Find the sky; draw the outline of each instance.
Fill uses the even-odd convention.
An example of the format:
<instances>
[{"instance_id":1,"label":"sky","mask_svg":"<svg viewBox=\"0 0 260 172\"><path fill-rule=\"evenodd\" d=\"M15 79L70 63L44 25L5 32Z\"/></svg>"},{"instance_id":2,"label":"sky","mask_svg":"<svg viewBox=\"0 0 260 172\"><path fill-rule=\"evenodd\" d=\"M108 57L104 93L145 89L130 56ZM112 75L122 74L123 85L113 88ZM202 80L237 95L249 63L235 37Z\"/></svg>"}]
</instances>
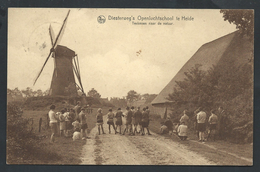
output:
<instances>
[{"instance_id":1,"label":"sky","mask_svg":"<svg viewBox=\"0 0 260 172\"><path fill-rule=\"evenodd\" d=\"M53 58L49 59L41 75L34 86L33 83L43 64L47 57L51 47L51 43L48 29L50 24L53 28L55 35L57 35L69 9L70 12L64 33L59 44L65 46L74 51L78 56L81 76L84 89L86 93L93 88L97 90L103 98L110 97L121 97L126 96L128 91L133 90L141 94L158 94L200 47L206 43L233 32L236 31L235 25L223 20L222 14L218 10L182 9L73 9L61 8L57 9L53 8L8 8L8 50L7 87L13 89L17 87L21 90L30 87L34 90L41 89L44 91L50 87L54 66ZM107 19L103 24L99 23L97 19L101 14ZM165 17L173 20L155 20L154 16ZM145 23L147 25L134 24L134 23ZM117 17L128 17L126 20ZM145 16L147 20L139 20ZM182 20L183 17L191 20ZM153 26L148 23L155 23ZM162 25L157 25L159 21ZM162 24L168 22L167 25Z\"/></svg>"}]
</instances>

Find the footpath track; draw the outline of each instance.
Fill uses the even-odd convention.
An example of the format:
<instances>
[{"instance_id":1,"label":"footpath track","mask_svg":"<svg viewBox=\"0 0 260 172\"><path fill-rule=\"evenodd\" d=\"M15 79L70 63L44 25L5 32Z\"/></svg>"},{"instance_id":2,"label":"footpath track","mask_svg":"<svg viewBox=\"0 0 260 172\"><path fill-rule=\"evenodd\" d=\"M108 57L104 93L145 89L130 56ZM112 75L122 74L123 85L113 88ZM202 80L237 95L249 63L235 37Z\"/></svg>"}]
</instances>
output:
<instances>
[{"instance_id":1,"label":"footpath track","mask_svg":"<svg viewBox=\"0 0 260 172\"><path fill-rule=\"evenodd\" d=\"M142 135L137 135L133 136L125 135L114 134L113 128L111 134L108 133L107 124L104 125L105 134L98 135L97 126L92 129L89 135L92 139L87 139L86 144L83 148L81 157L82 165L217 165L202 156L194 152L190 151L184 146L179 143L175 142L160 135L153 133L150 135L140 136Z\"/></svg>"}]
</instances>

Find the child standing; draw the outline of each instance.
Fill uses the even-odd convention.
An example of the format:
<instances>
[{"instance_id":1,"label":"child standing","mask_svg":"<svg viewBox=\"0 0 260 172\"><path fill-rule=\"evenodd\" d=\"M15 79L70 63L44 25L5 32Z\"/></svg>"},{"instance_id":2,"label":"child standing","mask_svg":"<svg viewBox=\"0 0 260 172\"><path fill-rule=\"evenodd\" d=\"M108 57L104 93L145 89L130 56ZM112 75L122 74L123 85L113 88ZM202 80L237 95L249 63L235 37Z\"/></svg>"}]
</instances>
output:
<instances>
[{"instance_id":1,"label":"child standing","mask_svg":"<svg viewBox=\"0 0 260 172\"><path fill-rule=\"evenodd\" d=\"M109 109L109 113L107 115L107 123L109 126L109 135L111 132L110 126L112 125L113 128L115 132L115 135L117 133L115 128L114 121L114 113L112 113L112 109Z\"/></svg>"},{"instance_id":2,"label":"child standing","mask_svg":"<svg viewBox=\"0 0 260 172\"><path fill-rule=\"evenodd\" d=\"M125 123L126 127L123 133L124 136L125 132L128 132L129 129L129 133L132 134L132 124L131 126L132 121L132 117L133 113L128 106L126 109L127 110L126 115L126 125Z\"/></svg>"},{"instance_id":3,"label":"child standing","mask_svg":"<svg viewBox=\"0 0 260 172\"><path fill-rule=\"evenodd\" d=\"M149 115L147 111L147 108L143 108L142 117L142 121L141 119L142 125L142 135L145 135L145 132L144 130L146 127L148 135L151 135L149 131L149 127L148 129L149 123Z\"/></svg>"},{"instance_id":4,"label":"child standing","mask_svg":"<svg viewBox=\"0 0 260 172\"><path fill-rule=\"evenodd\" d=\"M122 119L123 114L120 107L119 109L118 107L118 110L115 116L116 120L116 123L115 121L116 126L115 129L117 133L117 128L119 125L119 133L121 134Z\"/></svg>"},{"instance_id":5,"label":"child standing","mask_svg":"<svg viewBox=\"0 0 260 172\"><path fill-rule=\"evenodd\" d=\"M50 123L51 132L52 132L50 140L51 143L54 143L55 140L54 137L57 133L57 123L58 121L56 115L55 117L55 113L54 111L56 106L55 105L51 105L50 108L50 112L49 110L48 116L50 120L49 125Z\"/></svg>"},{"instance_id":6,"label":"child standing","mask_svg":"<svg viewBox=\"0 0 260 172\"><path fill-rule=\"evenodd\" d=\"M70 122L70 118L69 113L70 113L67 109L66 107L65 110L64 114L65 122L65 131L64 131L66 138L69 134L70 126L71 125Z\"/></svg>"},{"instance_id":7,"label":"child standing","mask_svg":"<svg viewBox=\"0 0 260 172\"><path fill-rule=\"evenodd\" d=\"M105 134L104 132L103 125L103 118L102 109L100 108L96 111L98 112L96 117L97 121L98 131L100 136L100 127L102 129L102 133Z\"/></svg>"},{"instance_id":8,"label":"child standing","mask_svg":"<svg viewBox=\"0 0 260 172\"><path fill-rule=\"evenodd\" d=\"M211 129L209 129L208 138L212 137L213 141L215 141L215 136L216 130L218 119L217 115L215 115L216 111L215 110L211 110L211 116L209 118L209 122L208 120L209 124L209 128Z\"/></svg>"},{"instance_id":9,"label":"child standing","mask_svg":"<svg viewBox=\"0 0 260 172\"><path fill-rule=\"evenodd\" d=\"M81 127L81 132L83 141L84 140L87 138L90 138L86 136L88 135L87 134L86 131L88 127L86 120L85 108L81 108L81 113L80 111L79 116Z\"/></svg>"},{"instance_id":10,"label":"child standing","mask_svg":"<svg viewBox=\"0 0 260 172\"><path fill-rule=\"evenodd\" d=\"M60 129L60 136L65 136L66 126L65 117L64 116L65 110L61 110L61 113L59 113Z\"/></svg>"}]
</instances>

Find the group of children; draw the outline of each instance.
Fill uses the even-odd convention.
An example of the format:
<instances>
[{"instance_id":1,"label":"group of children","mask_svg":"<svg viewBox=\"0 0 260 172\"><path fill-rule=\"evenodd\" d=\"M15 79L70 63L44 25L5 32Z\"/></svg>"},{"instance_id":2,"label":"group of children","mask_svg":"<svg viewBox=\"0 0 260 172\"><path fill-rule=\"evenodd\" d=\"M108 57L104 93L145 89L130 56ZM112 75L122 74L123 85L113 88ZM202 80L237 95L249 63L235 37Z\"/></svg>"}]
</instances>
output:
<instances>
[{"instance_id":1,"label":"group of children","mask_svg":"<svg viewBox=\"0 0 260 172\"><path fill-rule=\"evenodd\" d=\"M149 112L150 112L148 107L143 108L143 112L140 111L140 107L138 107L135 111L135 109L132 105L131 109L128 107L126 107L126 111L124 114L121 109L122 108L118 108L116 113L114 114L110 108L109 111L107 115L107 121L109 132L110 135L111 131L111 126L113 127L115 134L119 133L119 134L125 135L125 133L129 133L129 135L133 135L138 134L145 135L145 128L147 131L147 135L151 135L148 127L149 125ZM98 133L101 134L101 130L104 135L103 122L104 124L103 119L102 109L100 107L97 111L97 115L96 117L97 119ZM123 122L122 117L125 117L125 128L123 132L122 132L121 128L123 124ZM119 132L117 130L119 127ZM139 132L138 130L139 127Z\"/></svg>"},{"instance_id":2,"label":"group of children","mask_svg":"<svg viewBox=\"0 0 260 172\"><path fill-rule=\"evenodd\" d=\"M54 111L56 107L55 105L51 105L50 110L48 114L48 118L52 133L51 136L51 140L52 144L55 140L54 137L56 136L60 136L67 137L71 135L73 129L73 125L72 124L74 120L75 116L74 110L72 109L67 110L66 108L63 109L59 112L55 113Z\"/></svg>"},{"instance_id":3,"label":"group of children","mask_svg":"<svg viewBox=\"0 0 260 172\"><path fill-rule=\"evenodd\" d=\"M51 137L51 142L54 142L54 134L67 137L72 137L74 141L80 139L84 139L89 138L86 131L88 127L86 117L85 108L80 106L81 102L77 102L77 104L74 108L69 110L65 108L60 112L54 113L55 105L51 105L48 115L52 132ZM124 135L129 132L129 135L133 135L138 134L145 135L145 129L147 130L147 134L151 135L148 127L150 122L149 115L150 111L148 107L143 108L142 113L139 106L136 110L133 106L131 108L127 107L125 113L122 112L121 108L118 108L116 113L113 113L111 108L107 115L107 122L108 126L109 134L111 133L111 125L116 135L118 133ZM218 121L218 117L215 110L211 110L211 115L208 120L209 129L206 133L206 114L201 107L195 111L196 125L195 127L198 132L198 137L200 141L204 142L206 139L205 135L208 135L207 139L211 137L215 142L215 137ZM174 131L178 135L181 140L186 140L188 128L189 118L187 114L187 110L184 110L182 117L180 119L179 124L175 125L175 127L169 116L164 122L161 123L161 134L168 133L171 135ZM105 134L103 126L104 123L102 110L100 107L97 111L96 120L99 136L101 133ZM125 127L122 133L123 119L122 121L123 116L125 119ZM60 132L57 131L59 127Z\"/></svg>"},{"instance_id":4,"label":"group of children","mask_svg":"<svg viewBox=\"0 0 260 172\"><path fill-rule=\"evenodd\" d=\"M186 123L182 121L184 120L183 119L179 120L181 121L180 124L176 124L174 127L174 125L170 118L171 117L167 117L165 121L160 123L162 124L161 125L160 134L164 134L169 133L169 135L172 135L173 133L177 133L178 137L182 140L186 140L187 138L187 128L188 128Z\"/></svg>"},{"instance_id":5,"label":"group of children","mask_svg":"<svg viewBox=\"0 0 260 172\"><path fill-rule=\"evenodd\" d=\"M207 139L211 138L215 142L215 138L218 121L218 117L215 110L211 110L211 114L207 122L206 119L207 117L205 112L204 112L202 108L198 108L195 112L195 128L197 132L198 137L200 142L205 142L206 138L206 134L207 135ZM171 135L174 131L176 133L181 140L186 140L188 136L187 134L188 128L189 118L187 114L187 110L184 110L182 117L180 119L179 124L176 124L173 128L174 125L172 121L171 121L169 116L165 121L161 123L161 134L168 133ZM208 121L208 130L206 130L206 124Z\"/></svg>"},{"instance_id":6,"label":"group of children","mask_svg":"<svg viewBox=\"0 0 260 172\"><path fill-rule=\"evenodd\" d=\"M54 142L54 137L58 135L66 137L72 137L73 141L81 139L87 139L87 128L88 128L85 110L85 108L80 106L82 102L78 101L76 106L72 109L68 110L65 108L59 112L55 113L54 111L56 107L55 105L51 105L50 110L48 114L48 117L52 133L51 136L51 142ZM122 112L121 108L118 108L116 113L113 113L111 108L107 115L107 122L110 135L111 131L111 125L113 128L116 135L118 133L124 135L125 133L129 133L129 135L133 135L138 134L145 135L145 128L147 131L147 135L151 135L148 127L149 125L149 112L150 112L148 107L143 108L142 113L139 106L136 110L133 106L131 108L127 107L125 113ZM103 126L104 121L103 120L103 115L102 110L100 107L97 111L96 119L96 123L98 130L99 136L101 133L105 134ZM123 123L122 117L124 117L126 122L125 123L125 128L123 131L121 130Z\"/></svg>"},{"instance_id":7,"label":"group of children","mask_svg":"<svg viewBox=\"0 0 260 172\"><path fill-rule=\"evenodd\" d=\"M67 137L71 137L73 134L73 140L81 139L85 139L88 138L87 135L86 129L88 128L86 120L85 108L81 108L79 101L76 106L72 109L69 109L69 110L65 108L63 109L59 112L55 113L54 111L56 107L55 105L51 105L50 110L48 114L48 118L52 133L50 142L53 143L55 140L55 136Z\"/></svg>"}]
</instances>

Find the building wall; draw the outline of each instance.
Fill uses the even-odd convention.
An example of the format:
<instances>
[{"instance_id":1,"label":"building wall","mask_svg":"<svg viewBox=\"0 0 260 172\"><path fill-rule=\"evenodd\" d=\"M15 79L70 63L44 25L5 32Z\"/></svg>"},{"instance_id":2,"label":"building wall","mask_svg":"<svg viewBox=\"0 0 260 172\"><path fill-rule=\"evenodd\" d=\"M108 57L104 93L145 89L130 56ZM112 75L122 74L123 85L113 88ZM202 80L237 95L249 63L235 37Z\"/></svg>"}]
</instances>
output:
<instances>
[{"instance_id":1,"label":"building wall","mask_svg":"<svg viewBox=\"0 0 260 172\"><path fill-rule=\"evenodd\" d=\"M162 119L163 117L164 119L165 112L167 107L167 114L171 113L170 106L170 104L165 104L161 103L163 104L155 104L150 107L151 114L152 113L153 113L157 115L160 115Z\"/></svg>"}]
</instances>

